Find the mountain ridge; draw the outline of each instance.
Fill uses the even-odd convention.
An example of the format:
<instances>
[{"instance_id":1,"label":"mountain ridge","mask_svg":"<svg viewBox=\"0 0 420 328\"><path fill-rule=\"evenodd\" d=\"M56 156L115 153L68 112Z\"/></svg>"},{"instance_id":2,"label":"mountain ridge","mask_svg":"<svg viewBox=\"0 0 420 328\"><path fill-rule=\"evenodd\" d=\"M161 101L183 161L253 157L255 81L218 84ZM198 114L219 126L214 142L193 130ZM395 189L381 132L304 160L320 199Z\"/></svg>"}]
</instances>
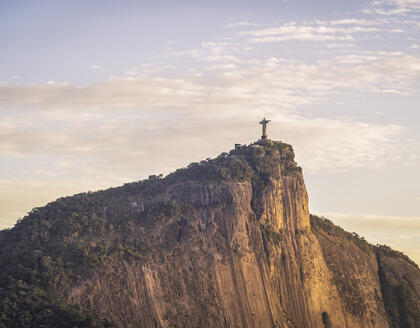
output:
<instances>
[{"instance_id":1,"label":"mountain ridge","mask_svg":"<svg viewBox=\"0 0 420 328\"><path fill-rule=\"evenodd\" d=\"M287 144L267 140L239 147L214 159L193 163L162 178L153 175L146 180L92 193L84 193L62 198L32 211L12 229L0 232L0 264L5 269L0 276L0 323L10 328L15 320L22 320L17 326L28 327L35 322L46 326L56 318L74 316L76 326L177 327L418 327L420 307L420 273L414 262L384 246L376 247L318 217L309 215L308 201L301 168L295 163L293 148ZM27 319L18 318L12 314L23 309L27 312ZM31 307L26 295L31 294L35 305Z\"/></svg>"}]
</instances>

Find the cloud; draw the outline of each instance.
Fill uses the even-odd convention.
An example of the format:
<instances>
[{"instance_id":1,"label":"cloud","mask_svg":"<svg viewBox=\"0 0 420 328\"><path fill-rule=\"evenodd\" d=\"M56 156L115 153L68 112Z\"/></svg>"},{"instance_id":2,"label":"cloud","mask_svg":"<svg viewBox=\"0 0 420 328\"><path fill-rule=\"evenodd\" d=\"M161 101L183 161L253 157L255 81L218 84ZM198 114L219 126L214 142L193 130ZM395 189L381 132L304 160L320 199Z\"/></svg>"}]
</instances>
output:
<instances>
[{"instance_id":1,"label":"cloud","mask_svg":"<svg viewBox=\"0 0 420 328\"><path fill-rule=\"evenodd\" d=\"M334 48L357 48L357 45L349 43L330 43L332 44L327 44L327 48L333 49Z\"/></svg>"},{"instance_id":2,"label":"cloud","mask_svg":"<svg viewBox=\"0 0 420 328\"><path fill-rule=\"evenodd\" d=\"M295 40L304 41L351 41L355 39L350 35L336 36L331 34L327 34L321 35L323 34L303 33L299 32L294 34L289 34L282 36L270 36L255 38L250 38L249 41L257 43L269 43L287 41Z\"/></svg>"},{"instance_id":3,"label":"cloud","mask_svg":"<svg viewBox=\"0 0 420 328\"><path fill-rule=\"evenodd\" d=\"M386 16L399 15L404 15L402 16L408 15L412 13L418 13L420 10L420 0L375 0L370 3L368 7L363 10L363 13L368 14L377 14Z\"/></svg>"},{"instance_id":4,"label":"cloud","mask_svg":"<svg viewBox=\"0 0 420 328\"><path fill-rule=\"evenodd\" d=\"M88 67L95 70L99 70L105 68L102 66L92 64Z\"/></svg>"},{"instance_id":5,"label":"cloud","mask_svg":"<svg viewBox=\"0 0 420 328\"><path fill-rule=\"evenodd\" d=\"M214 71L212 75L205 77L186 75L174 77L155 77L146 75L134 77L112 77L102 82L79 88L67 83L16 85L6 84L0 85L0 106L24 106L28 109L39 109L44 113L70 111L74 112L137 109L141 108L149 113L154 113L156 109L173 112L191 113L196 106L216 113L225 107L239 108L244 105L248 108L263 104L274 107L280 103L287 109L318 101L326 96L349 90L367 91L380 93L393 91L403 94L414 92L415 82L420 76L420 57L398 53L374 52L357 52L353 54L338 56L312 64L281 58L272 57L262 62L255 62L249 65L238 67L232 65L228 72L218 73Z\"/></svg>"},{"instance_id":6,"label":"cloud","mask_svg":"<svg viewBox=\"0 0 420 328\"><path fill-rule=\"evenodd\" d=\"M139 71L136 69L128 69L130 70L126 70L124 73L124 75L131 76L135 76L139 75Z\"/></svg>"},{"instance_id":7,"label":"cloud","mask_svg":"<svg viewBox=\"0 0 420 328\"><path fill-rule=\"evenodd\" d=\"M377 20L369 20L361 18L349 18L351 19L346 18L348 19L333 20L328 23L331 25L355 25L364 26L377 25L381 25L385 23L383 22L385 21L376 19Z\"/></svg>"},{"instance_id":8,"label":"cloud","mask_svg":"<svg viewBox=\"0 0 420 328\"><path fill-rule=\"evenodd\" d=\"M319 26L301 25L297 25L296 22L291 22L278 27L273 27L256 29L248 31L244 31L238 32L239 35L246 36L251 36L250 41L260 43L283 41L296 40L319 41L331 41L336 40L340 41L353 40L355 34L381 31L376 27L369 27L359 26L343 27L329 26L323 25Z\"/></svg>"},{"instance_id":9,"label":"cloud","mask_svg":"<svg viewBox=\"0 0 420 328\"><path fill-rule=\"evenodd\" d=\"M216 64L218 65L213 65L205 66L203 69L207 71L222 70L233 70L237 68L237 66L233 64Z\"/></svg>"},{"instance_id":10,"label":"cloud","mask_svg":"<svg viewBox=\"0 0 420 328\"><path fill-rule=\"evenodd\" d=\"M241 22L236 22L225 25L226 28L230 28L245 27L256 27L260 26L259 24L248 22L243 21Z\"/></svg>"},{"instance_id":11,"label":"cloud","mask_svg":"<svg viewBox=\"0 0 420 328\"><path fill-rule=\"evenodd\" d=\"M369 19L358 17L329 20L314 20L299 22L295 21L291 21L279 26L261 26L257 28L242 30L236 32L238 36L244 38L251 43L269 43L293 41L293 40L318 42L329 41L350 41L355 42L373 39L383 39L395 33L411 33L413 30L413 24L418 25L415 18L406 18L377 16ZM364 11L379 10L373 4L370 8Z\"/></svg>"},{"instance_id":12,"label":"cloud","mask_svg":"<svg viewBox=\"0 0 420 328\"><path fill-rule=\"evenodd\" d=\"M345 170L353 167L368 166L373 167L385 162L389 163L404 150L397 142L405 130L399 125L364 123L352 118L330 118L310 117L299 113L299 108L311 104L336 103L338 94L342 103L346 94L356 91L380 93L393 92L403 94L412 92L413 85L420 74L420 59L408 55L377 52L359 52L358 55L335 57L325 62L306 64L300 61L273 57L241 67L234 65L205 65L199 74L165 77L142 76L112 77L102 82L79 88L67 83L28 85L0 85L0 108L12 109L0 132L0 155L15 156L58 156L71 155L94 159L131 172L143 161L152 159L158 163L156 169L166 171L176 168L179 163L190 159L191 149L196 148L195 154L206 158L210 152L216 154L224 150L210 144L229 147L233 140L246 143L259 137L255 124L260 116L269 115L273 121L273 131L281 131L278 135L273 132L273 138L286 140L296 145L299 160L306 170ZM23 121L13 121L17 112L27 118ZM182 158L180 150L187 143L189 151ZM167 154L167 161L160 158L156 154ZM248 135L253 128L255 136Z\"/></svg>"},{"instance_id":13,"label":"cloud","mask_svg":"<svg viewBox=\"0 0 420 328\"><path fill-rule=\"evenodd\" d=\"M240 45L236 42L216 41L209 41L205 42L202 42L199 48L189 50L179 51L172 51L169 56L180 57L190 57L196 60L200 61L209 61L234 62L238 63L243 61L231 53L235 52L244 54L243 53L252 49L249 45Z\"/></svg>"},{"instance_id":14,"label":"cloud","mask_svg":"<svg viewBox=\"0 0 420 328\"><path fill-rule=\"evenodd\" d=\"M300 120L298 118L285 124L281 121L281 127L282 134L290 138L295 146L298 161L302 164L306 172L318 172L347 170L348 168L363 167L377 168L393 162L397 160L395 150L403 151L396 141L403 132L403 127L395 125L384 125L368 124L350 120L312 119L314 120ZM378 144L382 145L378 148Z\"/></svg>"},{"instance_id":15,"label":"cloud","mask_svg":"<svg viewBox=\"0 0 420 328\"><path fill-rule=\"evenodd\" d=\"M316 25L333 26L342 25L347 26L345 25L367 26L371 26L382 25L388 23L389 23L388 19L380 18L371 19L359 18L342 18L344 19L328 20L313 20L305 22L304 23L304 24L309 25Z\"/></svg>"}]
</instances>

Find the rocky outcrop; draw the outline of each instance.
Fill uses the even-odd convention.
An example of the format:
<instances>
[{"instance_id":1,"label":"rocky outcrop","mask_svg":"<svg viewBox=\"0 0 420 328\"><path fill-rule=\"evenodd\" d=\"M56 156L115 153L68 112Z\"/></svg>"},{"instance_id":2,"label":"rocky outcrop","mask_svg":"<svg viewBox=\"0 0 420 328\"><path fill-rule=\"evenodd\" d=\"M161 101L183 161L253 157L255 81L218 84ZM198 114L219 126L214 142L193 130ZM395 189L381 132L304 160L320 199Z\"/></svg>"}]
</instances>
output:
<instances>
[{"instance_id":1,"label":"rocky outcrop","mask_svg":"<svg viewBox=\"0 0 420 328\"><path fill-rule=\"evenodd\" d=\"M104 233L95 235L95 230L83 237L79 236L72 239L101 250L95 265L76 270L80 278L60 286L59 293L68 303L77 304L125 327L398 327L389 318L389 312L396 310L398 322L403 322L404 310L383 301L383 285L405 280L409 284L417 284L411 297L418 303L420 298L419 288L420 270L400 257L397 274L393 270L397 265L373 247L324 220L309 215L307 194L301 170L294 161L294 154L290 146L279 142L265 141L237 149L216 159L192 165L165 178L131 185L122 190L105 191L93 197L95 205L102 214ZM402 327L418 327L416 323L410 323Z\"/></svg>"}]
</instances>

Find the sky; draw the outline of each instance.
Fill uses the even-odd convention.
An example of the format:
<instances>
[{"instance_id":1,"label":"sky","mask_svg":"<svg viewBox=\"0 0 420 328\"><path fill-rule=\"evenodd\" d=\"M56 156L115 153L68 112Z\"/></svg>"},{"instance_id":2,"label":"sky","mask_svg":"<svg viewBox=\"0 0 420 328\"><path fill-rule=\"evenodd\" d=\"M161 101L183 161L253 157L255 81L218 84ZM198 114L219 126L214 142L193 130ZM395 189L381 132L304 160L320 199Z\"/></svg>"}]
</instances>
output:
<instances>
[{"instance_id":1,"label":"sky","mask_svg":"<svg viewBox=\"0 0 420 328\"><path fill-rule=\"evenodd\" d=\"M147 178L151 174L166 174L187 165L232 149L235 143L250 144L260 137L260 120L264 117L271 119L268 128L269 138L293 144L298 164L303 168L312 213L327 217L350 232L355 231L372 243L387 244L406 253L420 265L420 0L334 1L330 0L224 1L110 1L2 0L0 6L0 229L9 228L34 207L41 206L59 197L89 190L93 191Z\"/></svg>"}]
</instances>

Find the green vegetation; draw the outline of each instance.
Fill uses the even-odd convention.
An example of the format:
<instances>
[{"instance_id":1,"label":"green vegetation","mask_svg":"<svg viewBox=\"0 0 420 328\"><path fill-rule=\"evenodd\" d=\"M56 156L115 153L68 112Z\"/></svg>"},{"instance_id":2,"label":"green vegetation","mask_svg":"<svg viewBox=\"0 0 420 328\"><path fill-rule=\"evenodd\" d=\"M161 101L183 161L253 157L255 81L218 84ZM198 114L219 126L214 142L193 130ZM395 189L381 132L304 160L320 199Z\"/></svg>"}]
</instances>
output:
<instances>
[{"instance_id":1,"label":"green vegetation","mask_svg":"<svg viewBox=\"0 0 420 328\"><path fill-rule=\"evenodd\" d=\"M340 244L336 244L345 252L350 251L351 244L355 245L365 252L376 253L379 271L378 271L381 287L382 298L378 295L375 296L378 301L383 304L388 315L390 324L392 328L420 328L420 301L413 285L412 285L416 278L408 277L411 269L414 275L418 274L418 265L402 253L391 249L389 246L383 245L371 246L363 237L359 237L356 233L349 233L337 226L327 219L311 215L311 226L314 232L319 233L325 232L329 239L334 235ZM345 301L346 308L355 315L361 315L366 309L355 289L345 277L345 273L342 271L344 263L342 261L340 266L335 264L330 266L332 272L334 277L334 281L340 293Z\"/></svg>"},{"instance_id":2,"label":"green vegetation","mask_svg":"<svg viewBox=\"0 0 420 328\"><path fill-rule=\"evenodd\" d=\"M418 269L419 269L419 267L417 263L416 263L408 257L408 256L401 252L393 249L390 247L386 245L379 245L379 243L376 247L378 252L383 255L390 256L388 257L398 258L403 260L409 263Z\"/></svg>"},{"instance_id":3,"label":"green vegetation","mask_svg":"<svg viewBox=\"0 0 420 328\"><path fill-rule=\"evenodd\" d=\"M357 245L360 249L366 252L373 250L373 246L366 241L364 237L360 237L356 232L350 233L338 226L333 224L331 221L323 217L319 217L311 214L310 219L312 229L317 230L321 230L326 232L330 235L335 236L342 242L341 247L343 248L347 247L351 243Z\"/></svg>"},{"instance_id":4,"label":"green vegetation","mask_svg":"<svg viewBox=\"0 0 420 328\"><path fill-rule=\"evenodd\" d=\"M7 286L0 289L0 328L11 327L43 327L50 328L61 327L66 328L81 327L118 327L113 323L99 318L92 312L82 310L79 306L67 304L51 294L44 291L34 286L30 286L22 281L14 281Z\"/></svg>"},{"instance_id":5,"label":"green vegetation","mask_svg":"<svg viewBox=\"0 0 420 328\"><path fill-rule=\"evenodd\" d=\"M190 207L173 202L158 201L145 205L143 210L133 211L130 207L130 202L115 196L106 200L107 193L78 195L61 199L43 208L33 210L11 230L1 232L0 238L0 319L5 327L32 327L36 326L57 327L107 327L112 325L100 319L93 314L58 300L58 296L69 286L78 282L79 278L88 276L100 265L119 260L147 262L156 261L176 245L179 228L177 222L191 218L194 210ZM174 221L173 231L169 231L159 240L152 241L154 226L167 218ZM108 207L108 213L98 205L107 203L112 205ZM17 315L19 319L18 324L12 325Z\"/></svg>"},{"instance_id":6,"label":"green vegetation","mask_svg":"<svg viewBox=\"0 0 420 328\"><path fill-rule=\"evenodd\" d=\"M326 240L326 244L321 242L327 264L333 275L333 282L336 286L340 295L344 301L344 304L347 311L355 316L362 317L369 308L363 300L361 287L356 280L347 278L348 273L347 270L352 270L355 261L360 253L356 250L359 249L368 256L372 251L372 246L363 238L354 233L349 233L337 226L327 219L311 215L310 217L312 230L320 237L320 241ZM330 251L330 244L336 245L337 249Z\"/></svg>"},{"instance_id":7,"label":"green vegetation","mask_svg":"<svg viewBox=\"0 0 420 328\"><path fill-rule=\"evenodd\" d=\"M420 301L415 291L417 289L412 284L412 280L407 279L407 268L403 269L402 265L411 265L418 270L418 266L410 260L407 260L405 255L399 252L392 250L389 246L380 245L377 249L377 254L379 270L379 274L381 285L381 290L385 307L388 314L390 324L392 328L420 328ZM402 264L400 260L404 261Z\"/></svg>"},{"instance_id":8,"label":"green vegetation","mask_svg":"<svg viewBox=\"0 0 420 328\"><path fill-rule=\"evenodd\" d=\"M196 180L202 182L227 181L239 181L250 180L255 177L267 182L271 177L278 178L280 173L280 168L283 175L291 175L302 170L294 163L294 153L291 146L283 143L266 141L268 142L259 142L232 150L228 153L223 153L216 158L191 164L186 168L180 169L167 176L164 180L171 181L179 179Z\"/></svg>"},{"instance_id":9,"label":"green vegetation","mask_svg":"<svg viewBox=\"0 0 420 328\"><path fill-rule=\"evenodd\" d=\"M281 242L283 238L282 231L277 232L270 228L262 224L260 224L261 230L263 234L265 240L267 240L276 245L279 245Z\"/></svg>"}]
</instances>

